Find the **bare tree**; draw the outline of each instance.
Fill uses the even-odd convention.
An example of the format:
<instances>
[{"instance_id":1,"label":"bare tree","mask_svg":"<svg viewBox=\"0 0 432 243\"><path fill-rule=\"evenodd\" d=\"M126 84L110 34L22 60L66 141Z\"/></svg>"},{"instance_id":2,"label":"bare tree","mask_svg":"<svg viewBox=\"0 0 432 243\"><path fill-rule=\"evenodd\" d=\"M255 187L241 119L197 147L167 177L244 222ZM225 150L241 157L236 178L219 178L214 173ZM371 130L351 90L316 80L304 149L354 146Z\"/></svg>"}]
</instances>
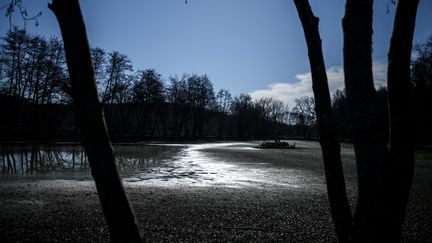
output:
<instances>
[{"instance_id":1,"label":"bare tree","mask_svg":"<svg viewBox=\"0 0 432 243\"><path fill-rule=\"evenodd\" d=\"M159 126L166 123L164 118L163 120L164 112L163 110L165 102L165 87L160 74L153 69L139 70L132 88L133 102L139 106L135 109L137 120L137 131L141 134L143 134L145 128L150 128L150 139L156 130L160 132Z\"/></svg>"},{"instance_id":2,"label":"bare tree","mask_svg":"<svg viewBox=\"0 0 432 243\"><path fill-rule=\"evenodd\" d=\"M414 155L409 133L406 126L410 125L409 107L402 103L406 101L410 74L409 75L410 56L418 1L399 0L397 8L389 55L388 86L389 84L390 108L391 149L387 149L386 122L386 115L379 111L379 100L373 83L372 68L372 22L373 0L347 0L345 16L343 20L344 40L344 63L345 81L350 119L352 124L352 135L356 156L358 176L358 201L354 217L352 238L359 242L374 241L381 241L400 242L402 227L414 166Z\"/></svg>"},{"instance_id":3,"label":"bare tree","mask_svg":"<svg viewBox=\"0 0 432 243\"><path fill-rule=\"evenodd\" d=\"M215 102L215 97L214 92L213 85L207 75L190 75L187 79L187 104L191 109L191 114L189 134L192 138L201 137L203 133L204 128L207 123L207 120L205 116L205 111L210 109L214 106Z\"/></svg>"},{"instance_id":4,"label":"bare tree","mask_svg":"<svg viewBox=\"0 0 432 243\"><path fill-rule=\"evenodd\" d=\"M299 125L301 126L303 134L304 139L310 138L310 129L314 126L316 122L315 101L313 97L305 96L295 99L295 105L292 110L292 115Z\"/></svg>"},{"instance_id":5,"label":"bare tree","mask_svg":"<svg viewBox=\"0 0 432 243\"><path fill-rule=\"evenodd\" d=\"M188 117L189 112L187 108L187 75L183 75L181 78L177 77L170 77L170 84L167 90L167 99L171 106L171 123L170 127L172 131L172 137L181 137L185 129Z\"/></svg>"},{"instance_id":6,"label":"bare tree","mask_svg":"<svg viewBox=\"0 0 432 243\"><path fill-rule=\"evenodd\" d=\"M251 128L251 121L255 120L252 119L254 108L254 104L253 104L251 96L247 94L240 94L240 96L233 99L231 106L231 110L233 117L235 120L237 134L236 135L241 138L245 138L249 137Z\"/></svg>"},{"instance_id":7,"label":"bare tree","mask_svg":"<svg viewBox=\"0 0 432 243\"><path fill-rule=\"evenodd\" d=\"M419 0L399 0L396 12L388 57L388 85L389 101L390 123L390 151L392 160L391 165L391 180L390 190L391 194L390 201L391 205L389 214L391 217L389 220L391 232L400 232L394 234L392 239L400 241L403 223L405 218L405 214L414 171L415 158L414 151L414 144L412 112L412 98L410 93L411 79L410 67L412 46L417 11Z\"/></svg>"},{"instance_id":8,"label":"bare tree","mask_svg":"<svg viewBox=\"0 0 432 243\"><path fill-rule=\"evenodd\" d=\"M308 1L294 0L304 31L308 49L309 60L312 74L313 90L315 98L315 108L320 136L320 142L322 150L328 194L332 216L339 242L347 242L350 238L352 219L351 210L348 202L340 153L340 146L337 139L337 132L331 106L331 102L325 65L322 51L321 42L318 26L319 19L314 16Z\"/></svg>"},{"instance_id":9,"label":"bare tree","mask_svg":"<svg viewBox=\"0 0 432 243\"><path fill-rule=\"evenodd\" d=\"M337 128L337 134L339 138L339 140L346 141L350 141L351 133L350 127L349 124L350 123L348 115L348 110L345 91L337 90L333 93L332 100L332 108Z\"/></svg>"},{"instance_id":10,"label":"bare tree","mask_svg":"<svg viewBox=\"0 0 432 243\"><path fill-rule=\"evenodd\" d=\"M218 112L217 119L217 133L219 138L223 136L223 133L226 126L225 124L227 119L228 113L229 112L232 100L232 97L229 91L225 89L220 89L222 90L219 90L216 96L216 111Z\"/></svg>"},{"instance_id":11,"label":"bare tree","mask_svg":"<svg viewBox=\"0 0 432 243\"><path fill-rule=\"evenodd\" d=\"M432 140L432 122L432 113L427 111L430 111L430 105L432 102L432 35L423 42L415 45L415 58L412 62L411 68L413 100L413 110L414 126L416 134L416 141L418 145L430 144Z\"/></svg>"},{"instance_id":12,"label":"bare tree","mask_svg":"<svg viewBox=\"0 0 432 243\"><path fill-rule=\"evenodd\" d=\"M93 177L95 181L97 190L113 241L116 242L140 242L141 238L135 217L125 193L114 161L114 152L109 139L105 123L101 104L98 97L93 67L92 65L89 45L87 39L85 27L79 5L78 0L53 0L49 7L55 14L59 23L64 43L68 68L70 76L72 89L72 97L77 108L78 117L81 131L81 139L88 157Z\"/></svg>"},{"instance_id":13,"label":"bare tree","mask_svg":"<svg viewBox=\"0 0 432 243\"><path fill-rule=\"evenodd\" d=\"M339 241L353 241L357 242L378 241L399 242L414 168L414 153L409 129L410 125L410 99L405 103L409 85L410 55L418 1L400 0L398 4L389 55L389 63L388 78L390 98L390 126L392 133L390 152L387 147L386 114L380 108L380 99L374 87L372 72L372 14L373 0L347 0L346 11L343 21L344 39L344 66L347 101L352 130L352 136L356 155L358 178L358 198L356 210L353 219L347 201L336 131L333 121L327 80L318 29L318 19L313 14L307 1L294 0L305 32L312 74L314 94L317 100L315 108L320 128L321 144L323 152L330 203ZM332 154L328 161L335 161L331 167L326 166L326 151ZM337 179L330 185L329 180L334 175ZM323 141L327 141L330 146L323 146ZM410 145L406 146L407 139ZM339 167L336 171L334 166Z\"/></svg>"}]
</instances>

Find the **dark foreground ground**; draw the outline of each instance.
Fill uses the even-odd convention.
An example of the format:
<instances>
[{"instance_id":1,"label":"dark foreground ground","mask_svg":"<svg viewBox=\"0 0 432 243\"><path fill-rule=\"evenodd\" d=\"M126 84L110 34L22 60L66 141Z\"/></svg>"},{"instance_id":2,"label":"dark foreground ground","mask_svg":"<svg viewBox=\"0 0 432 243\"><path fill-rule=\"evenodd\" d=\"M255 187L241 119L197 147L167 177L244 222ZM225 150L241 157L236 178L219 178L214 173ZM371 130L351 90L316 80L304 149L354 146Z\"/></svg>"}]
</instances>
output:
<instances>
[{"instance_id":1,"label":"dark foreground ground","mask_svg":"<svg viewBox=\"0 0 432 243\"><path fill-rule=\"evenodd\" d=\"M329 212L319 147L316 142L297 142L297 148L293 150L263 150L253 149L254 143L236 143L193 145L187 148L171 161L150 168L144 172L124 176L125 187L136 214L146 241L180 242L191 241L243 242L247 241L262 242L329 242L336 241ZM67 176L55 177L0 177L0 242L109 242L109 235L93 183L88 176ZM421 152L417 154L417 163L413 186L403 238L405 242L432 242L432 168L431 153ZM355 199L355 178L352 147L344 146L342 151L349 195L352 203Z\"/></svg>"}]
</instances>

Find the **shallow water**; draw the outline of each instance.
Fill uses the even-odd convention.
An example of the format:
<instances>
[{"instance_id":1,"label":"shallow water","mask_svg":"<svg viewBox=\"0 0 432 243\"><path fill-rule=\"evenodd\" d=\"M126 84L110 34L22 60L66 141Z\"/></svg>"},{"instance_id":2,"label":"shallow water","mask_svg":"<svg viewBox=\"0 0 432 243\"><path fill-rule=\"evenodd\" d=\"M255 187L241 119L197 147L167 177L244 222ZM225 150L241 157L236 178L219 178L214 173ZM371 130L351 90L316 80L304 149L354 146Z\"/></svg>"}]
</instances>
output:
<instances>
[{"instance_id":1,"label":"shallow water","mask_svg":"<svg viewBox=\"0 0 432 243\"><path fill-rule=\"evenodd\" d=\"M125 184L132 187L152 186L171 187L193 186L204 187L219 187L242 188L248 187L263 188L272 188L277 187L295 189L315 188L321 191L323 183L322 178L309 170L291 166L298 151L264 150L256 148L257 143L251 142L224 142L220 143L182 144L157 144L127 145L115 146L116 162ZM73 145L64 145L60 146L25 146L5 147L1 148L0 164L4 175L14 174L20 179L28 175L50 175L49 179L76 179L75 175L80 175L80 180L89 181L90 170L85 154L81 146ZM275 166L274 160L284 164L283 168ZM312 151L316 150L312 145L308 144L308 150ZM70 182L76 186L75 181Z\"/></svg>"},{"instance_id":2,"label":"shallow water","mask_svg":"<svg viewBox=\"0 0 432 243\"><path fill-rule=\"evenodd\" d=\"M56 174L60 176L63 174L89 174L90 170L86 155L82 146L78 145L30 145L20 146L16 145L14 146L6 146L0 147L0 165L2 174L29 175L37 175ZM178 146L137 145L115 145L116 163L118 168L121 173L129 173L143 170L150 166L159 164L174 157L182 148Z\"/></svg>"},{"instance_id":3,"label":"shallow water","mask_svg":"<svg viewBox=\"0 0 432 243\"><path fill-rule=\"evenodd\" d=\"M172 161L156 166L149 168L145 173L138 173L125 179L126 183L131 186L144 186L148 185L153 186L155 185L173 187L171 186L217 186L238 188L251 186L255 187L276 186L281 186L293 188L299 188L304 186L305 172L300 170L284 168L284 176L283 180L277 176L273 167L272 169L266 161L254 161L246 162L228 156L217 156L225 154L223 151L229 150L237 152L242 152L263 151L256 148L254 143L208 143L204 144L192 144L183 149ZM209 153L208 150L223 150L217 154Z\"/></svg>"}]
</instances>

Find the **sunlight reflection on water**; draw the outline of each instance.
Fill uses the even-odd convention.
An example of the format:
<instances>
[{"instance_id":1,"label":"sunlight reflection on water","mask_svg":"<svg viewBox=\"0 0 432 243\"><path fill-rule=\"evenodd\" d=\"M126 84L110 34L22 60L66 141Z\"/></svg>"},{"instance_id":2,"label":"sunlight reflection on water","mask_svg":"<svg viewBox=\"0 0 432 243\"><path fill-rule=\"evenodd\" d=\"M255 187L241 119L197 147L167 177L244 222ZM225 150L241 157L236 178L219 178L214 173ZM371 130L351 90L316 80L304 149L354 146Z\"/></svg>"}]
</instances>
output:
<instances>
[{"instance_id":1,"label":"sunlight reflection on water","mask_svg":"<svg viewBox=\"0 0 432 243\"><path fill-rule=\"evenodd\" d=\"M279 186L294 188L300 188L305 186L305 174L298 170L284 168L278 170L283 170L283 178L272 173L275 169L268 166L262 166L268 164L263 162L253 163L230 161L230 158L222 158L209 154L203 150L217 148L233 150L258 150L247 143L207 143L205 144L194 144L187 147L176 157L171 161L165 163L157 167L150 168L145 172L123 179L128 186L162 186L175 187L184 185L203 186L201 187L218 186L235 188L250 187L256 187Z\"/></svg>"},{"instance_id":2,"label":"sunlight reflection on water","mask_svg":"<svg viewBox=\"0 0 432 243\"><path fill-rule=\"evenodd\" d=\"M324 184L322 177L309 171L307 167L295 166L296 156L302 151L263 150L256 147L257 143L251 142L221 142L217 143L183 144L125 144L116 146L116 163L123 180L127 186L146 186L179 187L186 186L243 188L247 187L262 188L280 187L294 189L308 189L321 188ZM16 146L0 148L1 175L5 178L10 174L25 177L29 175L45 180L51 180L62 179L74 181L87 182L91 181L90 171L84 151L81 146L74 145L48 146ZM318 150L310 147L307 152L312 154ZM72 182L71 186L78 186Z\"/></svg>"}]
</instances>

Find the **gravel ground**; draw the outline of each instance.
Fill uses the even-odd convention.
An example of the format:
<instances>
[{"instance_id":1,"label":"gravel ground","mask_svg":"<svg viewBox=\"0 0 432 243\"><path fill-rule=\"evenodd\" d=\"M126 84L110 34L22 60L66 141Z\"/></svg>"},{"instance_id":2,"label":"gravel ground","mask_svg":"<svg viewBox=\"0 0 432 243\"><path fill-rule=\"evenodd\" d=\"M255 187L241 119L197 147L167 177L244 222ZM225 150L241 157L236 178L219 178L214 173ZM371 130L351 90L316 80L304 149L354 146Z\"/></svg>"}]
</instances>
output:
<instances>
[{"instance_id":1,"label":"gravel ground","mask_svg":"<svg viewBox=\"0 0 432 243\"><path fill-rule=\"evenodd\" d=\"M147 241L164 242L206 241L223 242L331 242L336 240L329 212L319 147L317 143L296 141L297 148L293 150L265 150L253 149L254 143L223 143L191 145L171 161L152 167L141 173L124 175L125 187L140 224L141 231ZM93 182L86 176L61 176L54 178L11 176L2 176L0 180L0 242L109 242L109 236ZM403 238L407 242L432 242L432 164L430 152L417 153L417 163L411 196ZM355 175L354 154L350 145L343 145L342 152L349 196L353 205L355 200Z\"/></svg>"}]
</instances>

